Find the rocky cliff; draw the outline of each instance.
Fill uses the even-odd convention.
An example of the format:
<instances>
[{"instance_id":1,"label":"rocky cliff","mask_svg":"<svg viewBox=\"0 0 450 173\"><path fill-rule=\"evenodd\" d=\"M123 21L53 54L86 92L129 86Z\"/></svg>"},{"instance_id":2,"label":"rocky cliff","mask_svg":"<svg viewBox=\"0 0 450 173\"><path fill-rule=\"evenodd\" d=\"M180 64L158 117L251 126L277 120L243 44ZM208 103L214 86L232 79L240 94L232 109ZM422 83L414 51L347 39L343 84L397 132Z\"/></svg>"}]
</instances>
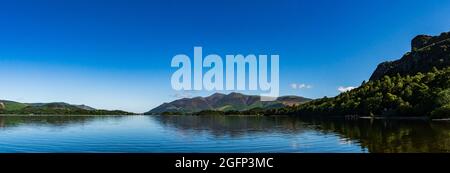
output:
<instances>
[{"instance_id":1,"label":"rocky cliff","mask_svg":"<svg viewBox=\"0 0 450 173\"><path fill-rule=\"evenodd\" d=\"M434 36L422 35L416 36L411 42L411 52L406 53L401 59L395 61L385 62L378 65L378 66L370 78L370 80L377 80L381 78L385 75L389 75L390 76L398 74L403 75L413 75L419 72L426 72L430 71L434 67L441 69L450 66L450 32L445 32L438 36Z\"/></svg>"}]
</instances>

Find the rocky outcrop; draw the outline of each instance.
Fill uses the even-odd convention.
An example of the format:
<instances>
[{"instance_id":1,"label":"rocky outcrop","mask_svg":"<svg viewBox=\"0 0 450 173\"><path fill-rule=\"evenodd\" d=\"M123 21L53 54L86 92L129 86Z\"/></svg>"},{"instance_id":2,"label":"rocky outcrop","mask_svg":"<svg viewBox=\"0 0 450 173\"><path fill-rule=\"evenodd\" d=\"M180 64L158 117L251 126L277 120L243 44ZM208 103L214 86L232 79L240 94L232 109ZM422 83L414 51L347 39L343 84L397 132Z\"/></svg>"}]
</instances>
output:
<instances>
[{"instance_id":1,"label":"rocky outcrop","mask_svg":"<svg viewBox=\"0 0 450 173\"><path fill-rule=\"evenodd\" d=\"M2 102L0 102L0 110L5 109L5 104Z\"/></svg>"},{"instance_id":2,"label":"rocky outcrop","mask_svg":"<svg viewBox=\"0 0 450 173\"><path fill-rule=\"evenodd\" d=\"M416 51L416 50L424 47L430 44L432 38L433 38L432 36L424 35L419 35L414 38L413 39L411 42L411 49L412 51Z\"/></svg>"},{"instance_id":3,"label":"rocky outcrop","mask_svg":"<svg viewBox=\"0 0 450 173\"><path fill-rule=\"evenodd\" d=\"M429 71L434 67L439 69L450 66L450 32L446 32L438 36L434 36L420 35L415 37L411 42L411 52L406 53L401 59L394 61L388 62L384 62L378 65L376 69L370 78L370 80L376 80L382 78L385 74L390 76L398 74L403 75L413 75L419 72L425 72Z\"/></svg>"}]
</instances>

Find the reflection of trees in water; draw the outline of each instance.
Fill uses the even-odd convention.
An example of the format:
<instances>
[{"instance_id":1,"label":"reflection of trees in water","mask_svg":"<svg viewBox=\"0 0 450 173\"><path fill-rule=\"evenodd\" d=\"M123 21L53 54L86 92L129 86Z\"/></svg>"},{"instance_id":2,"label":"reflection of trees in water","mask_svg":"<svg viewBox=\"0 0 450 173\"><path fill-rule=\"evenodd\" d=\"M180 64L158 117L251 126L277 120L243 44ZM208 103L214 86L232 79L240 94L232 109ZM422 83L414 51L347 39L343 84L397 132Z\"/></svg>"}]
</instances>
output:
<instances>
[{"instance_id":1,"label":"reflection of trees in water","mask_svg":"<svg viewBox=\"0 0 450 173\"><path fill-rule=\"evenodd\" d=\"M95 120L107 118L111 118L112 117L90 116L0 116L0 128L5 128L14 127L26 124L44 125L61 126L61 127L73 125L84 124Z\"/></svg>"},{"instance_id":2,"label":"reflection of trees in water","mask_svg":"<svg viewBox=\"0 0 450 173\"><path fill-rule=\"evenodd\" d=\"M250 117L236 116L154 116L155 119L165 126L178 129L184 131L188 130L201 132L206 131L216 136L222 136L229 135L233 137L251 133L288 133L297 134L309 130L316 130L325 134L331 133L336 134L344 138L356 141L370 152L396 153L401 152L450 152L450 122L432 122L417 120L355 120L333 119L313 119L286 117L262 117L254 116Z\"/></svg>"},{"instance_id":3,"label":"reflection of trees in water","mask_svg":"<svg viewBox=\"0 0 450 173\"><path fill-rule=\"evenodd\" d=\"M306 130L306 125L297 119L290 117L272 117L250 116L153 116L153 118L165 126L178 129L184 131L188 130L202 132L206 131L217 137L224 136L238 137L247 134L265 133L269 132L274 133L300 133Z\"/></svg>"},{"instance_id":4,"label":"reflection of trees in water","mask_svg":"<svg viewBox=\"0 0 450 173\"><path fill-rule=\"evenodd\" d=\"M346 121L338 119L334 119L332 120L308 120L310 123L319 125L319 129L325 132L337 132L345 137L359 141L362 147L367 148L371 152L393 153L406 152L450 152L450 122L433 122L413 120L362 120Z\"/></svg>"}]
</instances>

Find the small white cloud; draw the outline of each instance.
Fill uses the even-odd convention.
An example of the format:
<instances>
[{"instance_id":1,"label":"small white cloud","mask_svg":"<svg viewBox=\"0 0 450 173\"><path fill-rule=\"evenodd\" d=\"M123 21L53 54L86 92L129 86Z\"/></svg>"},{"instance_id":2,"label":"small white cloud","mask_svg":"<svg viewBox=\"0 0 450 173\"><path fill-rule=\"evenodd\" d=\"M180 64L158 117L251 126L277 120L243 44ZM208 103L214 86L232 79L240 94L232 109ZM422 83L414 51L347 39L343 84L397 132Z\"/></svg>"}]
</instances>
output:
<instances>
[{"instance_id":1,"label":"small white cloud","mask_svg":"<svg viewBox=\"0 0 450 173\"><path fill-rule=\"evenodd\" d=\"M301 89L311 89L312 87L312 85L304 84L298 84L298 88Z\"/></svg>"},{"instance_id":2,"label":"small white cloud","mask_svg":"<svg viewBox=\"0 0 450 173\"><path fill-rule=\"evenodd\" d=\"M293 83L291 85L292 90L293 89L297 89L297 84Z\"/></svg>"},{"instance_id":3,"label":"small white cloud","mask_svg":"<svg viewBox=\"0 0 450 173\"><path fill-rule=\"evenodd\" d=\"M346 87L340 86L339 88L338 86L338 91L342 92L346 92L356 88L357 87L350 86Z\"/></svg>"},{"instance_id":4,"label":"small white cloud","mask_svg":"<svg viewBox=\"0 0 450 173\"><path fill-rule=\"evenodd\" d=\"M292 83L291 86L292 89L311 89L312 87L312 85L304 84L300 84Z\"/></svg>"}]
</instances>

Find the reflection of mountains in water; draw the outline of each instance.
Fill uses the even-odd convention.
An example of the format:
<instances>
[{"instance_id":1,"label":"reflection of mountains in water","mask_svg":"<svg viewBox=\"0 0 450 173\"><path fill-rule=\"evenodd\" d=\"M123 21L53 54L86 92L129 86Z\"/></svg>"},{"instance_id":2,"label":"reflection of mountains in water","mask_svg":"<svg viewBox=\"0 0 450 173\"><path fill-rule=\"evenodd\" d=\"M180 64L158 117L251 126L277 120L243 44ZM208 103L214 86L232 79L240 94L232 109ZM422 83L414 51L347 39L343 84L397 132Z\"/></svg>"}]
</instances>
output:
<instances>
[{"instance_id":1,"label":"reflection of mountains in water","mask_svg":"<svg viewBox=\"0 0 450 173\"><path fill-rule=\"evenodd\" d=\"M290 117L273 117L251 116L152 116L153 118L166 127L175 128L183 131L190 130L201 132L206 131L217 137L224 136L238 137L244 134L255 133L301 133L308 130L308 125L298 120L298 118Z\"/></svg>"}]
</instances>

